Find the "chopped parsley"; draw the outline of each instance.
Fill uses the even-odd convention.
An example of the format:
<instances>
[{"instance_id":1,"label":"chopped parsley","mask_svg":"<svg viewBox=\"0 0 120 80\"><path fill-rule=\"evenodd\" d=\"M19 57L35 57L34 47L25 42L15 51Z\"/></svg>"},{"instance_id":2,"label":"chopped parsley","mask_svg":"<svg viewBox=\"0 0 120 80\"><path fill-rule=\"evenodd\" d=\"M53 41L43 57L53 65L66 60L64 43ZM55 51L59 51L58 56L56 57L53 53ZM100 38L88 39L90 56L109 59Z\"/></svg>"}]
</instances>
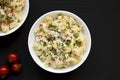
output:
<instances>
[{"instance_id":1,"label":"chopped parsley","mask_svg":"<svg viewBox=\"0 0 120 80\"><path fill-rule=\"evenodd\" d=\"M64 61L66 58L66 57L64 53L62 54Z\"/></svg>"},{"instance_id":2,"label":"chopped parsley","mask_svg":"<svg viewBox=\"0 0 120 80\"><path fill-rule=\"evenodd\" d=\"M62 16L62 14L57 14L57 16Z\"/></svg>"},{"instance_id":3,"label":"chopped parsley","mask_svg":"<svg viewBox=\"0 0 120 80\"><path fill-rule=\"evenodd\" d=\"M79 37L79 33L77 33L73 34L74 37L77 38Z\"/></svg>"},{"instance_id":4,"label":"chopped parsley","mask_svg":"<svg viewBox=\"0 0 120 80\"><path fill-rule=\"evenodd\" d=\"M40 58L40 59L43 63L44 59L41 57Z\"/></svg>"},{"instance_id":5,"label":"chopped parsley","mask_svg":"<svg viewBox=\"0 0 120 80\"><path fill-rule=\"evenodd\" d=\"M42 28L40 28L40 31L44 33L45 33L44 29Z\"/></svg>"},{"instance_id":6,"label":"chopped parsley","mask_svg":"<svg viewBox=\"0 0 120 80\"><path fill-rule=\"evenodd\" d=\"M58 26L51 24L50 25L51 28L56 28Z\"/></svg>"},{"instance_id":7,"label":"chopped parsley","mask_svg":"<svg viewBox=\"0 0 120 80\"><path fill-rule=\"evenodd\" d=\"M43 53L45 54L46 53L43 49L42 52Z\"/></svg>"},{"instance_id":8,"label":"chopped parsley","mask_svg":"<svg viewBox=\"0 0 120 80\"><path fill-rule=\"evenodd\" d=\"M57 56L57 51L53 46L51 50L55 56L56 54Z\"/></svg>"},{"instance_id":9,"label":"chopped parsley","mask_svg":"<svg viewBox=\"0 0 120 80\"><path fill-rule=\"evenodd\" d=\"M71 42L71 40L67 40L65 41L66 45L68 45L69 46Z\"/></svg>"},{"instance_id":10,"label":"chopped parsley","mask_svg":"<svg viewBox=\"0 0 120 80\"><path fill-rule=\"evenodd\" d=\"M56 37L52 36L47 39L48 41L52 41L56 39L54 38Z\"/></svg>"},{"instance_id":11,"label":"chopped parsley","mask_svg":"<svg viewBox=\"0 0 120 80\"><path fill-rule=\"evenodd\" d=\"M10 2L8 1L7 0L6 5L10 5Z\"/></svg>"},{"instance_id":12,"label":"chopped parsley","mask_svg":"<svg viewBox=\"0 0 120 80\"><path fill-rule=\"evenodd\" d=\"M68 22L66 22L68 29L70 29L70 23Z\"/></svg>"},{"instance_id":13,"label":"chopped parsley","mask_svg":"<svg viewBox=\"0 0 120 80\"><path fill-rule=\"evenodd\" d=\"M63 29L61 32L65 33L67 30L68 29Z\"/></svg>"},{"instance_id":14,"label":"chopped parsley","mask_svg":"<svg viewBox=\"0 0 120 80\"><path fill-rule=\"evenodd\" d=\"M0 5L3 1L4 0L0 0Z\"/></svg>"},{"instance_id":15,"label":"chopped parsley","mask_svg":"<svg viewBox=\"0 0 120 80\"><path fill-rule=\"evenodd\" d=\"M4 10L7 14L8 11L8 8L5 7Z\"/></svg>"},{"instance_id":16,"label":"chopped parsley","mask_svg":"<svg viewBox=\"0 0 120 80\"><path fill-rule=\"evenodd\" d=\"M51 30L56 31L58 29L56 25L50 24L49 27Z\"/></svg>"},{"instance_id":17,"label":"chopped parsley","mask_svg":"<svg viewBox=\"0 0 120 80\"><path fill-rule=\"evenodd\" d=\"M75 41L74 46L81 46L82 42L81 44L81 41L77 41L76 39L76 43Z\"/></svg>"},{"instance_id":18,"label":"chopped parsley","mask_svg":"<svg viewBox=\"0 0 120 80\"><path fill-rule=\"evenodd\" d=\"M12 22L13 22L13 18L8 16L6 18L7 21Z\"/></svg>"},{"instance_id":19,"label":"chopped parsley","mask_svg":"<svg viewBox=\"0 0 120 80\"><path fill-rule=\"evenodd\" d=\"M45 42L43 42L43 46L47 46L47 43Z\"/></svg>"}]
</instances>

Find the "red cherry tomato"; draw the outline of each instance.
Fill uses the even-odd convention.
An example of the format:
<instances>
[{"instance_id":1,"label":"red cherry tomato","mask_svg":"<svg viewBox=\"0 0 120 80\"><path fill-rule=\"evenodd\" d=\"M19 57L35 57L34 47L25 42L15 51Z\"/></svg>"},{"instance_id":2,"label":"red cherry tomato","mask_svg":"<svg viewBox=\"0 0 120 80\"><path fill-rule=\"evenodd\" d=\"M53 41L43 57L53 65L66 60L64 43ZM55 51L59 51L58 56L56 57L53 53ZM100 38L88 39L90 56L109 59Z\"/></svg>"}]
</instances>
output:
<instances>
[{"instance_id":1,"label":"red cherry tomato","mask_svg":"<svg viewBox=\"0 0 120 80\"><path fill-rule=\"evenodd\" d=\"M7 58L9 62L13 63L17 62L19 58L17 54L14 52L10 52L12 53L9 53Z\"/></svg>"},{"instance_id":2,"label":"red cherry tomato","mask_svg":"<svg viewBox=\"0 0 120 80\"><path fill-rule=\"evenodd\" d=\"M12 64L12 71L15 72L20 72L22 68L22 67L20 63L16 63Z\"/></svg>"},{"instance_id":3,"label":"red cherry tomato","mask_svg":"<svg viewBox=\"0 0 120 80\"><path fill-rule=\"evenodd\" d=\"M9 67L5 65L1 66L0 67L0 76L3 77L4 77L9 74Z\"/></svg>"}]
</instances>

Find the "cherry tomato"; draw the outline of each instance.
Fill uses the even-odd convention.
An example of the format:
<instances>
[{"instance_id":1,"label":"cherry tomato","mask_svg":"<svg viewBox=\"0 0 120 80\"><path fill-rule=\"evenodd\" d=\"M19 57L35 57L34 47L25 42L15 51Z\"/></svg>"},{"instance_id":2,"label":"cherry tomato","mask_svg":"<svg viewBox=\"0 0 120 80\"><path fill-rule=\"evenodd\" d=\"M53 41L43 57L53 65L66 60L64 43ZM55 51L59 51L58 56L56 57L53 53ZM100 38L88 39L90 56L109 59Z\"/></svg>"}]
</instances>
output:
<instances>
[{"instance_id":1,"label":"cherry tomato","mask_svg":"<svg viewBox=\"0 0 120 80\"><path fill-rule=\"evenodd\" d=\"M14 52L10 52L12 53L9 53L7 58L10 63L14 63L18 61L19 59L18 55Z\"/></svg>"},{"instance_id":2,"label":"cherry tomato","mask_svg":"<svg viewBox=\"0 0 120 80\"><path fill-rule=\"evenodd\" d=\"M9 74L9 67L5 65L1 65L3 66L0 66L0 75L2 78Z\"/></svg>"},{"instance_id":3,"label":"cherry tomato","mask_svg":"<svg viewBox=\"0 0 120 80\"><path fill-rule=\"evenodd\" d=\"M16 63L12 64L12 71L15 72L20 72L22 68L22 65L19 63Z\"/></svg>"}]
</instances>

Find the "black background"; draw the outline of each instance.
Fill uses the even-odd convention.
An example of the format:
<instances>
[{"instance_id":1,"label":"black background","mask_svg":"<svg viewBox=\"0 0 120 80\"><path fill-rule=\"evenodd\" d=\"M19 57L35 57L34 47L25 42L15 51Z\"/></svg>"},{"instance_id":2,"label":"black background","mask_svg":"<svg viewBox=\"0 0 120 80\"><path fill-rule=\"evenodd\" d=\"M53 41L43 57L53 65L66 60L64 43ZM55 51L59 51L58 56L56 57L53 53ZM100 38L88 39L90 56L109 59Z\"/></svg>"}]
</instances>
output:
<instances>
[{"instance_id":1,"label":"black background","mask_svg":"<svg viewBox=\"0 0 120 80\"><path fill-rule=\"evenodd\" d=\"M4 37L0 37L0 65L6 64L6 57L8 53L13 51L18 53L19 57L20 55L20 60L23 65L23 69L21 73L17 75L10 74L5 80L119 80L120 67L119 62L119 53L118 53L114 50L116 43L115 45L115 40L114 33L118 31L115 31L115 28L119 27L120 10L120 6L119 0L30 0L30 9L29 14L25 22L21 27L21 28L12 34L9 35ZM56 74L50 73L46 71L41 68L35 63L31 57L29 52L27 43L29 31L32 25L35 21L37 19L46 12L52 11L55 10L66 10L74 13L83 19L86 23L91 33L92 39L92 45L90 54L84 64L75 70L69 73L63 74ZM120 35L116 34L118 38L118 36Z\"/></svg>"}]
</instances>

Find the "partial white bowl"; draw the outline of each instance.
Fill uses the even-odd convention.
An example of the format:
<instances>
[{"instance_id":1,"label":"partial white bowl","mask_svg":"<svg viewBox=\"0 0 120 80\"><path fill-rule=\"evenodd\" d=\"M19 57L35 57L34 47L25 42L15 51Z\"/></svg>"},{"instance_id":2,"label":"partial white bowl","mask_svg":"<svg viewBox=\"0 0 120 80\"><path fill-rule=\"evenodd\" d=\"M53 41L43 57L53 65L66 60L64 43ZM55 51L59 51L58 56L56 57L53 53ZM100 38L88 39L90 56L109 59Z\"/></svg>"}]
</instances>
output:
<instances>
[{"instance_id":1,"label":"partial white bowl","mask_svg":"<svg viewBox=\"0 0 120 80\"><path fill-rule=\"evenodd\" d=\"M30 54L35 62L39 66L45 70L53 73L66 73L74 70L79 67L79 66L83 64L83 63L86 59L87 58L90 51L91 45L91 36L88 28L84 21L79 17L76 15L70 12L61 10L55 10L57 11L52 11L45 14L40 17L33 25L29 33L28 40L28 46L30 53ZM87 48L85 52L84 53L83 57L81 61L75 65L65 68L61 69L54 69L50 67L46 68L43 63L43 62L40 61L40 60L35 53L33 47L32 47L35 40L34 32L35 30L38 26L40 22L42 22L43 19L47 16L51 16L55 17L57 14L61 14L73 17L75 19L78 21L78 24L83 24L84 30L84 32L87 37Z\"/></svg>"},{"instance_id":2,"label":"partial white bowl","mask_svg":"<svg viewBox=\"0 0 120 80\"><path fill-rule=\"evenodd\" d=\"M0 32L0 36L5 36L14 32L22 26L22 25L25 21L27 17L29 10L29 0L25 0L25 6L24 6L22 15L23 19L16 27L5 33L1 31Z\"/></svg>"}]
</instances>

